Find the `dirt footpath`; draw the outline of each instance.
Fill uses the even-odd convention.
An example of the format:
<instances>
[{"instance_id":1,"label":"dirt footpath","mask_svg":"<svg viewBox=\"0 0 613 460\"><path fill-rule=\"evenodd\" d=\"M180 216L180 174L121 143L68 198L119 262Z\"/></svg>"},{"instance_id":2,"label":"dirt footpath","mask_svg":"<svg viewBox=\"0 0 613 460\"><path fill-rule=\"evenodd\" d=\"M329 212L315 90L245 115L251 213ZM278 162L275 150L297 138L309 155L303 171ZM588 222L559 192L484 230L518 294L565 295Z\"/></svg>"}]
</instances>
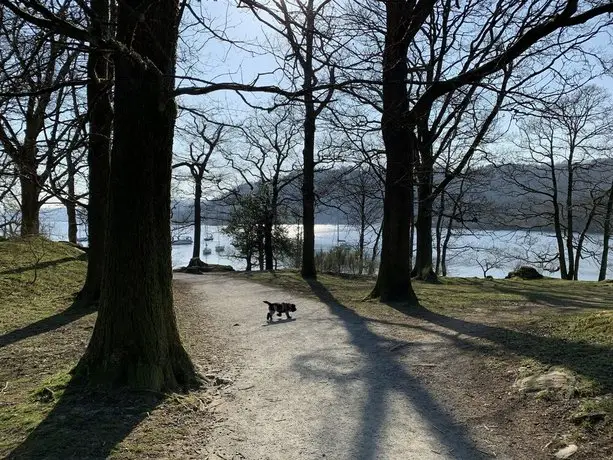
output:
<instances>
[{"instance_id":1,"label":"dirt footpath","mask_svg":"<svg viewBox=\"0 0 613 460\"><path fill-rule=\"evenodd\" d=\"M316 301L250 282L234 276L209 275L205 276L176 275L176 280L190 291L190 297L200 299L200 307L215 334L225 338L227 350L217 350L233 364L220 372L234 382L225 388L214 410L219 421L206 448L210 459L284 460L297 459L467 459L490 458L476 448L464 426L430 394L422 378L415 377L421 368L437 365L436 360L447 343L440 335L416 332L411 343L399 342L385 334L385 325L371 323L353 312L330 302ZM291 321L275 319L273 325L266 322L266 306L262 300L294 302L298 308ZM398 354L400 347L410 351ZM511 458L499 453L496 458Z\"/></svg>"}]
</instances>

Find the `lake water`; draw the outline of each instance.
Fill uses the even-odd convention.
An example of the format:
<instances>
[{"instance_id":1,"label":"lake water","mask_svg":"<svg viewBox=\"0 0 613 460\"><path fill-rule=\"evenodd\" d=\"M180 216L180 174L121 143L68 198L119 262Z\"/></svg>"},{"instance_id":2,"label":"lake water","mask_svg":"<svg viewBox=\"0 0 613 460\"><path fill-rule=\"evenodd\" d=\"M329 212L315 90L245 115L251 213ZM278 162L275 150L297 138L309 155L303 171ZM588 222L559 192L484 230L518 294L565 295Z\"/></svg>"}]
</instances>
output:
<instances>
[{"instance_id":1,"label":"lake water","mask_svg":"<svg viewBox=\"0 0 613 460\"><path fill-rule=\"evenodd\" d=\"M483 277L483 272L478 263L498 261L497 266L488 271L488 275L501 279L520 262L519 254L525 260L537 260L536 254L555 254L555 240L552 234L502 231L476 231L469 234L459 235L452 238L447 258L448 276L467 277ZM209 255L201 255L201 259L208 263L230 265L239 271L245 268L245 261L231 256L233 249L227 236L221 232L221 226L203 227L203 234L213 234L213 241L202 242L202 248L209 247L213 253ZM316 250L328 250L341 242L357 246L358 230L349 226L315 225L315 242ZM579 278L583 280L597 280L599 268L597 260L600 256L601 235L592 235L590 240L585 243L586 250L585 258L581 260ZM41 219L45 233L53 240L67 240L67 222L62 220L45 221L44 214ZM192 254L192 245L172 245L172 262L174 268L187 265ZM172 231L175 236L191 236L194 230L191 226L183 226ZM299 226L287 226L288 232L293 238L300 229ZM215 252L215 246L224 246L224 252ZM374 237L370 234L366 239L370 244L374 243ZM545 275L558 277L559 273L550 273L543 271ZM85 236L84 228L79 228L79 236ZM613 273L610 265L607 274L608 279Z\"/></svg>"}]
</instances>

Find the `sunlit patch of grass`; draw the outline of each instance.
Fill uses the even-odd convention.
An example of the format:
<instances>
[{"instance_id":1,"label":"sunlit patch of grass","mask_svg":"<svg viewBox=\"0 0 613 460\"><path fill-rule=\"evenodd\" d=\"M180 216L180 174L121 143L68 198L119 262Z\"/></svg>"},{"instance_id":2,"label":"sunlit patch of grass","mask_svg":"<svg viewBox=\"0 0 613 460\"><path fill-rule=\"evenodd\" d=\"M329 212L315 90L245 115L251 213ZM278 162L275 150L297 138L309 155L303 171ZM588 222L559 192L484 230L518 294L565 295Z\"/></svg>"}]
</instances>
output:
<instances>
[{"instance_id":1,"label":"sunlit patch of grass","mask_svg":"<svg viewBox=\"0 0 613 460\"><path fill-rule=\"evenodd\" d=\"M55 243L40 237L33 238L5 240L0 242L0 299L2 299L2 315L0 315L0 334L25 326L43 317L48 316L69 305L84 281L86 266L86 261L83 252L67 244Z\"/></svg>"}]
</instances>

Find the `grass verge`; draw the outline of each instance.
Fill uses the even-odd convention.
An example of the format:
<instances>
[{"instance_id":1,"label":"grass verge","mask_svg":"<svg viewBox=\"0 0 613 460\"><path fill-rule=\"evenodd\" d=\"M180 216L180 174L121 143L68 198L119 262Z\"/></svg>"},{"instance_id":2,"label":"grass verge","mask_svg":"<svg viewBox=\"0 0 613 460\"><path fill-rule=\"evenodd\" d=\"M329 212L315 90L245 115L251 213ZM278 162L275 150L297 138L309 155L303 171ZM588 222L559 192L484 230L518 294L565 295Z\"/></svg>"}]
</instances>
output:
<instances>
[{"instance_id":1,"label":"grass verge","mask_svg":"<svg viewBox=\"0 0 613 460\"><path fill-rule=\"evenodd\" d=\"M201 446L211 423L201 402L211 399L204 389L191 395L199 404L186 404L189 399L160 394L122 391L106 392L78 386L71 382L70 372L86 348L97 316L93 310L70 309L72 303L85 278L86 262L83 252L66 244L51 242L42 238L0 241L0 297L1 301L0 328L0 458L111 458L132 459L156 457L170 458L202 458Z\"/></svg>"}]
</instances>

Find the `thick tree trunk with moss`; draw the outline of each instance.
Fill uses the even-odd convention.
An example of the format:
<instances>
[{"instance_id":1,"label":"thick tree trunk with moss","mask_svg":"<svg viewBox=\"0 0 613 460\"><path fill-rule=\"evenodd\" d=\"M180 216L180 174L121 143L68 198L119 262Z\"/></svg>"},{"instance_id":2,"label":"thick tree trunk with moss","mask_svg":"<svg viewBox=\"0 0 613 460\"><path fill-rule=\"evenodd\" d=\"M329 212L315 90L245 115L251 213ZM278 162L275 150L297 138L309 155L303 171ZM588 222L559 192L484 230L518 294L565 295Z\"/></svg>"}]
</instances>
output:
<instances>
[{"instance_id":1,"label":"thick tree trunk with moss","mask_svg":"<svg viewBox=\"0 0 613 460\"><path fill-rule=\"evenodd\" d=\"M417 145L414 136L414 126L407 118L409 108L406 84L408 43L405 37L409 18L402 2L386 2L387 16L387 30L383 58L383 104L382 129L387 161L385 189L381 262L376 285L371 295L385 301L399 301L417 304L417 298L411 286L410 243L411 212L413 200L413 168Z\"/></svg>"},{"instance_id":2,"label":"thick tree trunk with moss","mask_svg":"<svg viewBox=\"0 0 613 460\"><path fill-rule=\"evenodd\" d=\"M118 41L129 44L136 53L152 62L157 70L122 53L115 54L115 110L105 262L99 314L91 341L78 369L89 382L151 389L157 391L185 388L196 380L195 369L181 342L173 309L171 258L170 207L171 160L176 107L173 98L176 49L178 30L177 22L178 0L160 0L151 2L124 0L118 4Z\"/></svg>"},{"instance_id":3,"label":"thick tree trunk with moss","mask_svg":"<svg viewBox=\"0 0 613 460\"><path fill-rule=\"evenodd\" d=\"M90 52L87 63L89 82L87 88L87 94L89 121L88 155L89 177L89 196L87 213L88 225L88 265L85 283L79 295L81 305L88 306L99 300L102 280L105 254L106 227L108 198L108 187L110 171L110 153L113 113L111 98L112 78L112 67L110 63L110 55L94 47ZM96 15L92 20L92 33L98 36L108 37L108 26L110 11L108 0L91 0L90 5Z\"/></svg>"}]
</instances>

